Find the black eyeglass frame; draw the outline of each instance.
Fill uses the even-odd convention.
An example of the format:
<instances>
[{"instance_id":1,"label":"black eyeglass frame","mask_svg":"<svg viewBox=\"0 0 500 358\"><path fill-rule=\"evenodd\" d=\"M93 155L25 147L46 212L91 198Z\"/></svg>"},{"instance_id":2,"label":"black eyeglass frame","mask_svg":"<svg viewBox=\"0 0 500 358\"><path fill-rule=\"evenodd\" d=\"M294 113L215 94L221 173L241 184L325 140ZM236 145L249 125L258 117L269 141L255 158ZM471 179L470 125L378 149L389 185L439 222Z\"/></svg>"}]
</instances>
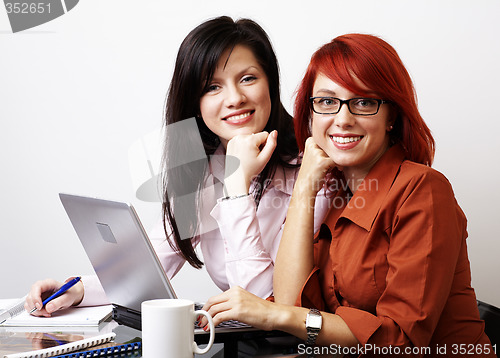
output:
<instances>
[{"instance_id":1,"label":"black eyeglass frame","mask_svg":"<svg viewBox=\"0 0 500 358\"><path fill-rule=\"evenodd\" d=\"M309 99L313 112L320 114L338 114L342 108L343 105L346 104L348 109L351 114L359 116L372 116L377 114L379 110L381 105L385 103L390 103L390 101L380 99L364 97L357 97L345 100L336 97L326 96L318 96L316 97L310 97ZM375 113L365 114L354 113L351 109L349 103L353 100L364 100L362 99L369 100L375 100L378 104L377 109ZM338 110L335 112L331 112L325 113L323 112L319 112L314 109L314 99L334 99L339 101L340 103Z\"/></svg>"}]
</instances>

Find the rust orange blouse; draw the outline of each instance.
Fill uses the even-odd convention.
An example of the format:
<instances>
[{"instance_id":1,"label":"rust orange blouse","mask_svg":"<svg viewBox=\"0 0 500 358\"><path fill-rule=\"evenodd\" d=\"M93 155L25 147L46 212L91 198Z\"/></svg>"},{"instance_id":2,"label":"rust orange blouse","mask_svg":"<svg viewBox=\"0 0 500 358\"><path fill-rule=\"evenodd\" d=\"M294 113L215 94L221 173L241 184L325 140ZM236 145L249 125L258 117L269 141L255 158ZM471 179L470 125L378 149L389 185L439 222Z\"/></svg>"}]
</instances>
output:
<instances>
[{"instance_id":1,"label":"rust orange blouse","mask_svg":"<svg viewBox=\"0 0 500 358\"><path fill-rule=\"evenodd\" d=\"M337 191L331 209L315 239L315 267L300 293L297 304L304 307L313 307L340 315L363 346L382 347L429 347L434 352L425 356L464 356L465 343L469 354L474 348L474 357L496 356L484 354L484 350L491 349L490 342L484 332L484 322L480 320L474 291L471 285L471 276L466 243L466 219L455 198L450 184L442 174L431 168L406 160L402 147L397 145L390 148L375 165L360 185L354 196L342 188Z\"/></svg>"}]
</instances>

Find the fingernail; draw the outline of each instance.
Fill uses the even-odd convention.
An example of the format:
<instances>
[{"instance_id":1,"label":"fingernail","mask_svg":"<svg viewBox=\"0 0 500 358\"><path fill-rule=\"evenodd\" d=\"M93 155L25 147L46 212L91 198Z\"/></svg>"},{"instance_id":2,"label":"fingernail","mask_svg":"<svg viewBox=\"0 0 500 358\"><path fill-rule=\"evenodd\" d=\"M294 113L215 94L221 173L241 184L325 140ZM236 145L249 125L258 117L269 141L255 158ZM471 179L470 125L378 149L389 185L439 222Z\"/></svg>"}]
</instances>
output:
<instances>
[{"instance_id":1,"label":"fingernail","mask_svg":"<svg viewBox=\"0 0 500 358\"><path fill-rule=\"evenodd\" d=\"M35 306L37 310L41 310L41 306L40 303L36 303Z\"/></svg>"}]
</instances>

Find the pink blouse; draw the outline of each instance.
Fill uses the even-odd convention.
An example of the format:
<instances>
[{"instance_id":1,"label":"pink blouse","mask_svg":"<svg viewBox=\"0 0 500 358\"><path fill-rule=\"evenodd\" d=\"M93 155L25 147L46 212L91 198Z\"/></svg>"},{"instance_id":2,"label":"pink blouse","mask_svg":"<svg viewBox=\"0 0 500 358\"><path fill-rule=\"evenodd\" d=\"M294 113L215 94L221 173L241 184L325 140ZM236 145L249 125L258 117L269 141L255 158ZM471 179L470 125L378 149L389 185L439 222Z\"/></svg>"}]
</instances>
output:
<instances>
[{"instance_id":1,"label":"pink blouse","mask_svg":"<svg viewBox=\"0 0 500 358\"><path fill-rule=\"evenodd\" d=\"M200 238L193 243L200 246L207 272L218 287L223 291L237 285L262 298L266 298L272 295L274 261L282 234L287 211L298 169L285 168L279 167L257 206L253 196L221 201L223 196L222 187L224 172L225 157L221 146L210 159L210 170L205 181L205 188L202 194L203 204L201 209ZM174 252L166 240L161 220L149 234L157 255L169 278L174 277L186 261ZM104 292L96 276L83 276L82 280L85 287L85 296L80 305L96 305L108 303ZM318 230L328 210L329 200L321 194L316 201L315 230Z\"/></svg>"}]
</instances>

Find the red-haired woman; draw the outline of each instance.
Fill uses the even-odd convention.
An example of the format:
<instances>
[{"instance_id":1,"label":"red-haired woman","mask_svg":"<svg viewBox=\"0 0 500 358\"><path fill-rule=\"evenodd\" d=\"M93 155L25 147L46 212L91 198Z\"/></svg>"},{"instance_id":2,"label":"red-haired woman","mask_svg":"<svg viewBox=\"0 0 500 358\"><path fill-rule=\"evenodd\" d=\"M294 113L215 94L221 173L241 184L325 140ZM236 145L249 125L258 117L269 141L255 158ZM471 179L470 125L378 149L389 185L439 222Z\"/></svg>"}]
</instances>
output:
<instances>
[{"instance_id":1,"label":"red-haired woman","mask_svg":"<svg viewBox=\"0 0 500 358\"><path fill-rule=\"evenodd\" d=\"M243 320L263 328L284 330L306 340L309 346L303 346L303 352L322 353L346 353L358 355L454 356L495 357L494 350L484 332L484 322L480 320L471 279L466 242L466 219L455 198L450 184L442 174L430 168L434 153L434 140L418 111L412 81L395 50L380 38L371 35L351 34L338 37L322 47L314 54L297 94L295 107L296 137L304 154L301 168L295 185L275 266L274 281L275 304L255 299L242 289L233 289L211 300L206 306L217 322L229 317ZM332 208L315 238L313 231L314 205L317 193L325 186L333 195Z\"/></svg>"}]
</instances>

